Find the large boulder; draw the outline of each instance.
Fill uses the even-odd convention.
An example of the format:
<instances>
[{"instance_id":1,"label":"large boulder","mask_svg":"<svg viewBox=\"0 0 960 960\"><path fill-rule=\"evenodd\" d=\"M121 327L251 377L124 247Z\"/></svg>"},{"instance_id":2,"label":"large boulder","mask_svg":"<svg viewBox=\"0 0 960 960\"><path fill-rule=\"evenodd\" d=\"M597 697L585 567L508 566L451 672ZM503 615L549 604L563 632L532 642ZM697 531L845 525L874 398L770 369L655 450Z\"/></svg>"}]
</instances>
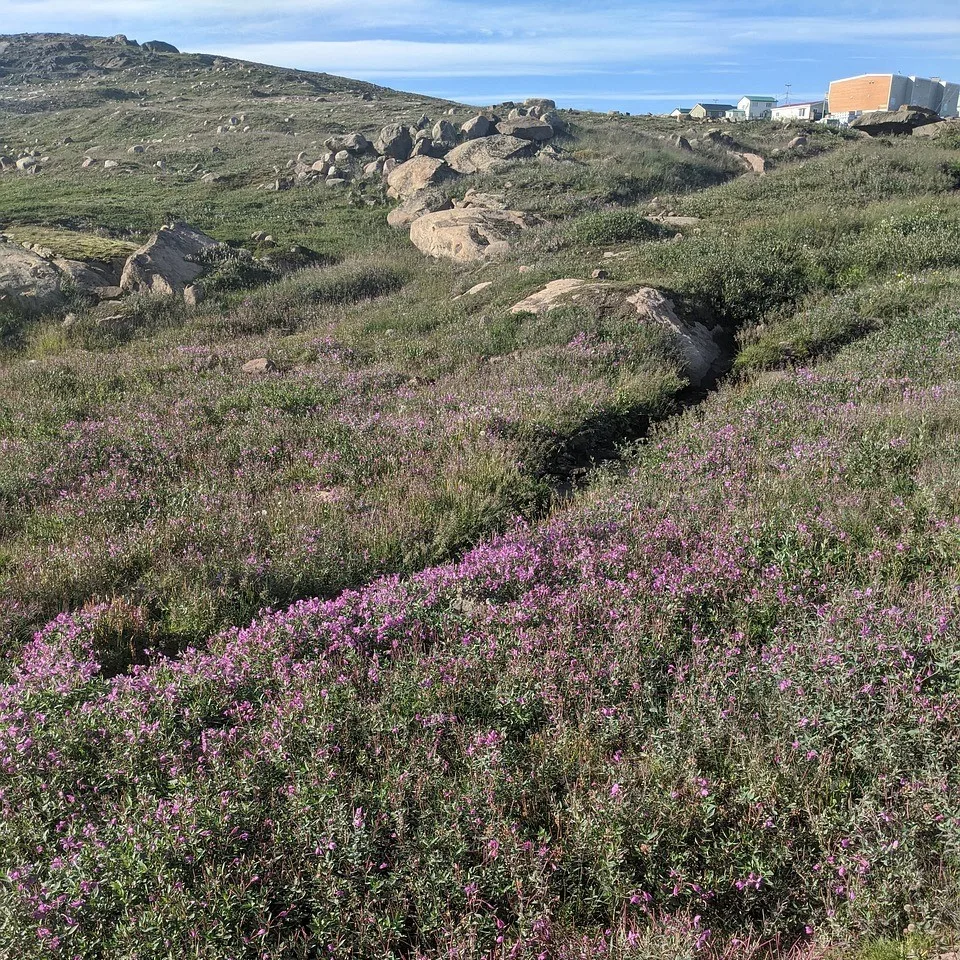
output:
<instances>
[{"instance_id":1,"label":"large boulder","mask_svg":"<svg viewBox=\"0 0 960 960\"><path fill-rule=\"evenodd\" d=\"M859 130L873 137L884 135L911 135L915 129L931 124L937 123L942 119L936 111L921 106L905 106L896 111L873 111L865 113L850 124L851 128Z\"/></svg>"},{"instance_id":2,"label":"large boulder","mask_svg":"<svg viewBox=\"0 0 960 960\"><path fill-rule=\"evenodd\" d=\"M437 121L432 130L432 138L434 142L452 148L457 145L458 137L456 127L448 120L442 119Z\"/></svg>"},{"instance_id":3,"label":"large boulder","mask_svg":"<svg viewBox=\"0 0 960 960\"><path fill-rule=\"evenodd\" d=\"M532 142L544 142L552 138L555 132L552 126L543 120L529 116L505 120L497 124L497 129L500 134L513 137Z\"/></svg>"},{"instance_id":4,"label":"large boulder","mask_svg":"<svg viewBox=\"0 0 960 960\"><path fill-rule=\"evenodd\" d=\"M144 42L142 48L149 51L156 52L176 54L180 52L178 48L173 45L163 41L155 40Z\"/></svg>"},{"instance_id":5,"label":"large boulder","mask_svg":"<svg viewBox=\"0 0 960 960\"><path fill-rule=\"evenodd\" d=\"M544 112L551 111L555 111L557 106L555 101L551 99L534 97L526 99L523 105L526 110L531 113L535 111Z\"/></svg>"},{"instance_id":6,"label":"large boulder","mask_svg":"<svg viewBox=\"0 0 960 960\"><path fill-rule=\"evenodd\" d=\"M450 259L460 262L473 262L503 255L509 251L512 243L523 230L539 225L542 221L533 215L512 211L501 211L479 208L446 210L421 216L411 224L410 240L423 252L433 257Z\"/></svg>"},{"instance_id":7,"label":"large boulder","mask_svg":"<svg viewBox=\"0 0 960 960\"><path fill-rule=\"evenodd\" d=\"M565 134L569 133L570 128L568 123L561 115L554 111L547 111L542 114L540 118L542 121L549 124L555 133Z\"/></svg>"},{"instance_id":8,"label":"large boulder","mask_svg":"<svg viewBox=\"0 0 960 960\"><path fill-rule=\"evenodd\" d=\"M656 288L644 287L633 292L610 282L590 282L578 279L563 279L553 281L513 307L511 312L540 314L573 304L589 305L598 310L625 310L639 318L642 323L654 325L666 331L681 360L685 375L695 384L701 384L717 371L723 352L713 332L702 323L679 318L672 301Z\"/></svg>"},{"instance_id":9,"label":"large boulder","mask_svg":"<svg viewBox=\"0 0 960 960\"><path fill-rule=\"evenodd\" d=\"M54 264L40 256L16 244L0 241L0 314L10 309L16 313L34 316L62 308L66 300L63 284L64 277Z\"/></svg>"},{"instance_id":10,"label":"large boulder","mask_svg":"<svg viewBox=\"0 0 960 960\"><path fill-rule=\"evenodd\" d=\"M677 316L674 303L656 288L644 287L625 299L627 304L633 307L642 322L659 326L669 332L673 343L682 360L685 374L693 384L700 384L717 372L722 359L723 351L713 332L700 322L682 319Z\"/></svg>"},{"instance_id":11,"label":"large boulder","mask_svg":"<svg viewBox=\"0 0 960 960\"><path fill-rule=\"evenodd\" d=\"M461 128L461 133L465 140L471 140L486 137L492 132L493 125L489 119L482 115L477 115L464 123Z\"/></svg>"},{"instance_id":12,"label":"large boulder","mask_svg":"<svg viewBox=\"0 0 960 960\"><path fill-rule=\"evenodd\" d=\"M409 129L404 125L393 123L382 128L375 143L375 148L379 154L396 160L401 163L409 158L413 145L413 141Z\"/></svg>"},{"instance_id":13,"label":"large boulder","mask_svg":"<svg viewBox=\"0 0 960 960\"><path fill-rule=\"evenodd\" d=\"M326 150L334 154L344 151L351 154L361 154L369 150L372 146L364 135L357 133L343 135L332 137L324 141L324 146Z\"/></svg>"},{"instance_id":14,"label":"large boulder","mask_svg":"<svg viewBox=\"0 0 960 960\"><path fill-rule=\"evenodd\" d=\"M529 156L533 148L532 143L512 136L496 135L468 141L450 151L446 156L446 163L458 173L469 174L487 171L505 163Z\"/></svg>"},{"instance_id":15,"label":"large boulder","mask_svg":"<svg viewBox=\"0 0 960 960\"><path fill-rule=\"evenodd\" d=\"M749 171L760 176L764 175L766 171L766 166L764 158L758 154L750 153L741 153L737 155Z\"/></svg>"},{"instance_id":16,"label":"large boulder","mask_svg":"<svg viewBox=\"0 0 960 960\"><path fill-rule=\"evenodd\" d=\"M417 156L397 166L386 178L389 196L395 199L406 199L425 189L435 186L457 175L444 160L428 156Z\"/></svg>"},{"instance_id":17,"label":"large boulder","mask_svg":"<svg viewBox=\"0 0 960 960\"><path fill-rule=\"evenodd\" d=\"M405 200L388 214L387 221L390 226L399 229L408 227L417 219L427 214L443 210L452 209L454 205L452 200L432 190L424 190Z\"/></svg>"},{"instance_id":18,"label":"large boulder","mask_svg":"<svg viewBox=\"0 0 960 960\"><path fill-rule=\"evenodd\" d=\"M954 119L945 119L913 129L913 136L935 139L952 130L960 130L960 120Z\"/></svg>"},{"instance_id":19,"label":"large boulder","mask_svg":"<svg viewBox=\"0 0 960 960\"><path fill-rule=\"evenodd\" d=\"M164 227L128 259L124 268L120 285L125 292L134 292L182 296L186 287L194 282L204 271L203 265L195 261L197 256L221 246L215 239L185 224L179 223Z\"/></svg>"}]
</instances>

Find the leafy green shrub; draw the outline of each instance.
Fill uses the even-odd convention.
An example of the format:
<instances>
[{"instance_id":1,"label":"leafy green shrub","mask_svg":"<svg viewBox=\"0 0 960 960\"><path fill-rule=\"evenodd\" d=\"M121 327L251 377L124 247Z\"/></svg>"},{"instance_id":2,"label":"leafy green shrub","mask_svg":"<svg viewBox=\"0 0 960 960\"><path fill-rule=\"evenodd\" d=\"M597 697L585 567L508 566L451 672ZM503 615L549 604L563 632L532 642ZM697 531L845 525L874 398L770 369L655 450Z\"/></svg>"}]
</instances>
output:
<instances>
[{"instance_id":1,"label":"leafy green shrub","mask_svg":"<svg viewBox=\"0 0 960 960\"><path fill-rule=\"evenodd\" d=\"M278 280L280 275L277 269L257 259L248 250L225 247L218 247L200 253L189 259L204 267L203 285L206 291L211 294L247 289Z\"/></svg>"},{"instance_id":2,"label":"leafy green shrub","mask_svg":"<svg viewBox=\"0 0 960 960\"><path fill-rule=\"evenodd\" d=\"M619 210L615 211L604 211L586 215L577 219L572 226L572 233L576 240L586 245L595 246L645 241L662 237L666 232L664 228L648 220L645 215L635 210Z\"/></svg>"}]
</instances>

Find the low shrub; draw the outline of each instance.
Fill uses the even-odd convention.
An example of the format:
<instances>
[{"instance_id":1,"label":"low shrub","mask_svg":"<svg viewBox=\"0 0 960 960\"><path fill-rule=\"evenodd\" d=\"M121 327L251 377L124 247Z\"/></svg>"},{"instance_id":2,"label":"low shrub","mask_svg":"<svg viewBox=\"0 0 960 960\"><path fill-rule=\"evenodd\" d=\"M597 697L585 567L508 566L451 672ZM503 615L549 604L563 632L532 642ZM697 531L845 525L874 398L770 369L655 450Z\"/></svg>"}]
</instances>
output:
<instances>
[{"instance_id":1,"label":"low shrub","mask_svg":"<svg viewBox=\"0 0 960 960\"><path fill-rule=\"evenodd\" d=\"M668 233L663 227L652 222L641 212L634 210L615 210L599 212L582 216L571 225L570 232L575 240L585 245L596 246L646 241L662 237Z\"/></svg>"}]
</instances>

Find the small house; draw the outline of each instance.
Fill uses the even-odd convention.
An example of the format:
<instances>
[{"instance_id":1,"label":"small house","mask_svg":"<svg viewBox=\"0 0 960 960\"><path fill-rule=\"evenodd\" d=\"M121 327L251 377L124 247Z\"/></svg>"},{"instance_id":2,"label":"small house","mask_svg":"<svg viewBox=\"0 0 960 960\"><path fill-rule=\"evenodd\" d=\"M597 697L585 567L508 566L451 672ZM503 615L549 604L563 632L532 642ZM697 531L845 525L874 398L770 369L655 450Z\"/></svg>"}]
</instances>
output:
<instances>
[{"instance_id":1,"label":"small house","mask_svg":"<svg viewBox=\"0 0 960 960\"><path fill-rule=\"evenodd\" d=\"M776 98L765 96L743 96L737 105L737 109L742 112L747 120L764 119L770 119L773 109L777 104Z\"/></svg>"},{"instance_id":2,"label":"small house","mask_svg":"<svg viewBox=\"0 0 960 960\"><path fill-rule=\"evenodd\" d=\"M668 115L672 118L679 120L683 120L689 117L693 108L677 107Z\"/></svg>"},{"instance_id":3,"label":"small house","mask_svg":"<svg viewBox=\"0 0 960 960\"><path fill-rule=\"evenodd\" d=\"M690 117L694 119L720 119L724 117L727 111L735 109L734 105L730 104L708 103L697 103L690 111Z\"/></svg>"},{"instance_id":4,"label":"small house","mask_svg":"<svg viewBox=\"0 0 960 960\"><path fill-rule=\"evenodd\" d=\"M826 111L826 105L824 100L789 104L774 107L772 111L772 120L785 122L796 121L807 121L816 122L823 118Z\"/></svg>"}]
</instances>

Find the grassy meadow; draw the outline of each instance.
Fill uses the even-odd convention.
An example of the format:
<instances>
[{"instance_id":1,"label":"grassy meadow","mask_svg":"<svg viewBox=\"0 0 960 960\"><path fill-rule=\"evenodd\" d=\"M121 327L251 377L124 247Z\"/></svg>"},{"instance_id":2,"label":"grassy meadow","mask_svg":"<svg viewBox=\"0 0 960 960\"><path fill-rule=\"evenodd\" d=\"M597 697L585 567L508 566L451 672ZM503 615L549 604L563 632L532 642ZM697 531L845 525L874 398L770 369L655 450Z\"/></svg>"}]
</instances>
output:
<instances>
[{"instance_id":1,"label":"grassy meadow","mask_svg":"<svg viewBox=\"0 0 960 960\"><path fill-rule=\"evenodd\" d=\"M146 296L98 307L77 296L65 316L0 316L0 953L23 958L662 958L935 959L960 938L960 386L960 144L752 124L724 129L768 163L764 177L748 176L727 148L667 119L563 112L572 129L557 151L446 185L455 198L470 186L545 218L498 261L469 266L427 259L385 221L391 205L377 183L264 190L300 152L317 154L326 136L470 109L320 75L166 55L102 79L0 77L0 150L41 144L50 158L39 175L0 174L0 231L76 259L122 257L172 217L261 255L256 230L311 252L304 268L283 277L224 267L201 306ZM539 317L510 308L549 281L603 271L624 290L653 285L724 333L731 371L711 390L691 391L671 337L625 313L573 304ZM250 133L216 134L221 118L243 111ZM122 160L120 171L79 168L85 155ZM241 372L254 357L272 362L263 377Z\"/></svg>"}]
</instances>

